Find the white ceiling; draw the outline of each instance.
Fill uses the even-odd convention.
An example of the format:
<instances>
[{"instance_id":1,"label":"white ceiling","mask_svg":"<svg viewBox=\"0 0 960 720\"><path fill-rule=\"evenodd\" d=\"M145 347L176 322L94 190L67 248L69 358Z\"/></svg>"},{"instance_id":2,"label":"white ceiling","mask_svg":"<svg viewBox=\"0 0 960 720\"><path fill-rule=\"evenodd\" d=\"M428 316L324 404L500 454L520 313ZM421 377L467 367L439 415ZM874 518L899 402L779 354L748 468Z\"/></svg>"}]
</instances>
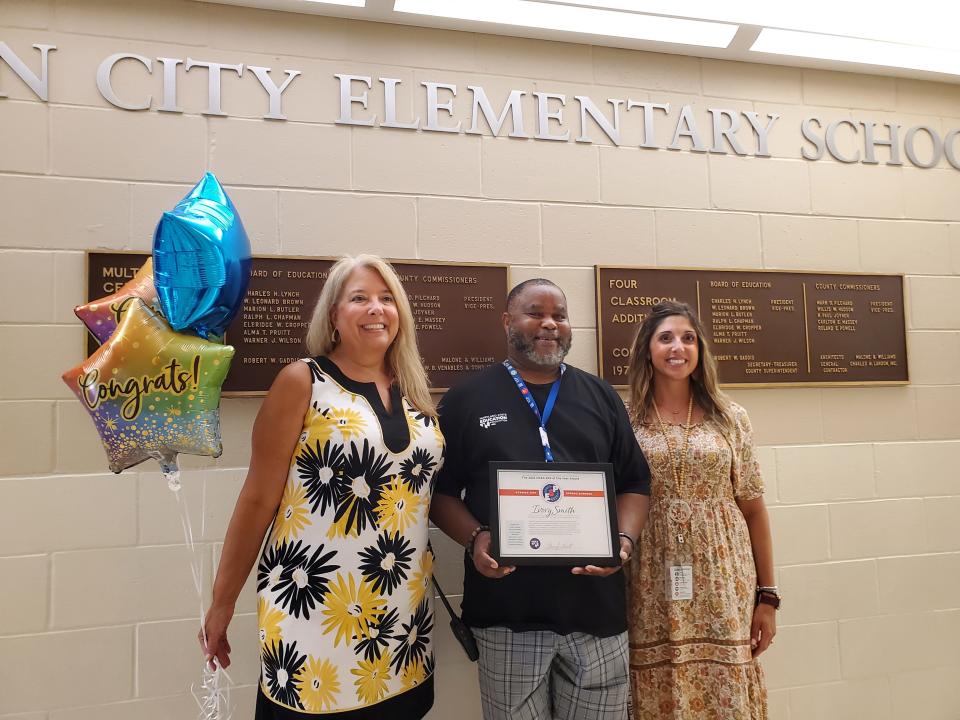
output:
<instances>
[{"instance_id":1,"label":"white ceiling","mask_svg":"<svg viewBox=\"0 0 960 720\"><path fill-rule=\"evenodd\" d=\"M907 3L879 0L868 3L855 0L805 0L802 4L779 0L545 0L433 0L433 4L457 18L395 11L395 0L366 0L365 8L300 0L197 0L266 9L444 29L542 39L731 60L933 80L960 84L960 44L956 30L960 23L960 3L917 0ZM529 16L536 17L540 7L543 18L556 9L580 13L597 8L602 13L626 13L624 27L642 25L644 19L654 15L654 22L672 18L684 22L729 23L737 26L733 38L725 48L663 42L605 34L553 29L470 19L489 16L495 4L523 6ZM798 31L778 40L782 42L816 40L827 50L812 50L809 54L833 55L832 46L849 42L871 51L871 64L750 50L763 29ZM914 56L937 55L936 72L895 65L926 66ZM516 23L521 13L505 16ZM783 52L807 52L784 46ZM779 47L770 31L770 44Z\"/></svg>"}]
</instances>

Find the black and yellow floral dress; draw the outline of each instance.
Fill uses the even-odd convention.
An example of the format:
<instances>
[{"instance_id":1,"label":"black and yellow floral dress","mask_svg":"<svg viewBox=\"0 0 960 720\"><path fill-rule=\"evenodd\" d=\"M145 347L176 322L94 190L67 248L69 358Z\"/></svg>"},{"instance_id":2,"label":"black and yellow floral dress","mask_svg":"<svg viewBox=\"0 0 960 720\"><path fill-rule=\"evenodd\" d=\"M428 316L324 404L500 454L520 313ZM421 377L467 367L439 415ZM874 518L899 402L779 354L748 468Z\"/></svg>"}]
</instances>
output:
<instances>
[{"instance_id":1,"label":"black and yellow floral dress","mask_svg":"<svg viewBox=\"0 0 960 720\"><path fill-rule=\"evenodd\" d=\"M419 413L394 386L391 390L392 414L386 411L374 384L351 381L327 358L306 359L312 370L312 396L278 511L260 559L257 572L258 616L262 667L256 719L275 720L319 715L352 720L371 718L422 718L433 704L433 555L428 543L428 513L434 478L442 463L444 441L434 418Z\"/></svg>"}]
</instances>

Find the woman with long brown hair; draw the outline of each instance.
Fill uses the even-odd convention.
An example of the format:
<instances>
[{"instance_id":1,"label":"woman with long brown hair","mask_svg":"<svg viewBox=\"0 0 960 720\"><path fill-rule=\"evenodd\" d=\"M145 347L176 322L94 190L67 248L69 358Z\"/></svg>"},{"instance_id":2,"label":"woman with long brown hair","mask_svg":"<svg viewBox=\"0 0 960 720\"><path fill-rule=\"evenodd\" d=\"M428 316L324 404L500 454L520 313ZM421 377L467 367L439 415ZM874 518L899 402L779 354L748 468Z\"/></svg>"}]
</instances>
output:
<instances>
[{"instance_id":1,"label":"woman with long brown hair","mask_svg":"<svg viewBox=\"0 0 960 720\"><path fill-rule=\"evenodd\" d=\"M780 599L775 585L770 530L752 430L746 411L728 399L718 388L716 364L696 315L688 305L672 301L656 305L644 320L633 344L628 372L631 418L652 475L649 517L627 575L631 679L635 718L691 720L722 718L761 720L767 717L765 682L757 657L769 647L776 632L775 611Z\"/></svg>"}]
</instances>

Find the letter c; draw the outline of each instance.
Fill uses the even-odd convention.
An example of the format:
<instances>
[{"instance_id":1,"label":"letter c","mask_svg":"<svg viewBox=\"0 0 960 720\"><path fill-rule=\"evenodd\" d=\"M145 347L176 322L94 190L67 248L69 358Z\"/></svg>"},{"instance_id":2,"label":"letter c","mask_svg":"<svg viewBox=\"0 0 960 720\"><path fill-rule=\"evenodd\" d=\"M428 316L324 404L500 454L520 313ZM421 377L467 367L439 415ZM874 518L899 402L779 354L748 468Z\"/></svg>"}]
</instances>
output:
<instances>
[{"instance_id":1,"label":"letter c","mask_svg":"<svg viewBox=\"0 0 960 720\"><path fill-rule=\"evenodd\" d=\"M847 125L852 128L854 135L858 135L858 127L850 120L842 119L830 123L827 128L825 138L828 151L835 158L841 162L846 163L854 163L860 161L860 154L858 150L853 157L848 157L843 155L836 146L835 135L837 128L841 125Z\"/></svg>"},{"instance_id":2,"label":"letter c","mask_svg":"<svg viewBox=\"0 0 960 720\"><path fill-rule=\"evenodd\" d=\"M131 53L116 53L106 58L100 65L97 72L97 86L103 98L118 108L129 110L145 110L150 108L152 101L152 95L147 95L146 100L139 104L125 103L118 97L112 87L111 78L111 73L115 64L124 59L135 59L145 66L150 74L152 74L152 60L143 56Z\"/></svg>"}]
</instances>

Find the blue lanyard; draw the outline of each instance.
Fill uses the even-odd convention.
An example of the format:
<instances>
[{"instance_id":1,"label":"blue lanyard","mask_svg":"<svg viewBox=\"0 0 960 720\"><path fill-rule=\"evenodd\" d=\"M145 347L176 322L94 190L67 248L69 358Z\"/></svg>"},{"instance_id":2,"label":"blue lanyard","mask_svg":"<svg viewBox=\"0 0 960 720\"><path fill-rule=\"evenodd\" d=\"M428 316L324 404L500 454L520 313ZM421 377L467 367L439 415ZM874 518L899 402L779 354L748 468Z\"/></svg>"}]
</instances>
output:
<instances>
[{"instance_id":1,"label":"blue lanyard","mask_svg":"<svg viewBox=\"0 0 960 720\"><path fill-rule=\"evenodd\" d=\"M504 359L503 364L510 374L527 403L537 418L539 425L539 432L546 462L553 462L554 458L546 430L546 426L556 401L562 376L566 368L565 364L560 364L560 376L553 382L546 401L542 415L529 389L517 370L513 366L508 359Z\"/></svg>"}]
</instances>

